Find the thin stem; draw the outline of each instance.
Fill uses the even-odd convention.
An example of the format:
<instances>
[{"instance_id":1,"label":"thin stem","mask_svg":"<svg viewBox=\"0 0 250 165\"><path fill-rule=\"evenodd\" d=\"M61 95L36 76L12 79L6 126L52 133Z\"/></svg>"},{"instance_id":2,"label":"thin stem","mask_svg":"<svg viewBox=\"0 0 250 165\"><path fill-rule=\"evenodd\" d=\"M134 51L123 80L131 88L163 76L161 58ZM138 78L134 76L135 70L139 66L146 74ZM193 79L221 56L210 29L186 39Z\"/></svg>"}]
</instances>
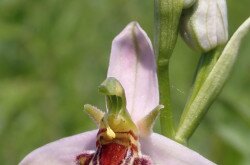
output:
<instances>
[{"instance_id":1,"label":"thin stem","mask_svg":"<svg viewBox=\"0 0 250 165\"><path fill-rule=\"evenodd\" d=\"M161 129L161 133L165 136L171 138L173 138L175 134L174 126L173 117L171 106L170 88L169 75L169 63L165 63L165 64L158 65L159 84L160 96L161 103L165 104L164 105L164 109L161 110L160 119Z\"/></svg>"},{"instance_id":2,"label":"thin stem","mask_svg":"<svg viewBox=\"0 0 250 165\"><path fill-rule=\"evenodd\" d=\"M157 63L158 67L158 73L160 93L160 103L166 107L161 111L160 119L161 127L161 132L165 137L173 138L175 133L174 129L174 125L171 104L169 74L169 61L176 43L177 38L178 34L178 29L180 17L182 10L183 4L183 0L155 0L155 45L156 55L158 55Z\"/></svg>"}]
</instances>

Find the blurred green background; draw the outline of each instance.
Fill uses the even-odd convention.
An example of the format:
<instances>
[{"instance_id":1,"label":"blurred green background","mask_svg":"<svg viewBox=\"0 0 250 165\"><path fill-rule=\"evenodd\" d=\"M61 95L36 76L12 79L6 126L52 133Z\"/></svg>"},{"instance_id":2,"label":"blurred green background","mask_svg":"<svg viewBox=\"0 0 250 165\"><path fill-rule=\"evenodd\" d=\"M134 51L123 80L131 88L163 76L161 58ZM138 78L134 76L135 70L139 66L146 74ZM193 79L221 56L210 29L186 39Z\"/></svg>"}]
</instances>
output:
<instances>
[{"instance_id":1,"label":"blurred green background","mask_svg":"<svg viewBox=\"0 0 250 165\"><path fill-rule=\"evenodd\" d=\"M126 24L133 20L137 20L147 32L152 40L153 36L153 1L128 0L5 0L0 0L0 164L5 165L16 164L27 154L34 149L51 141L95 128L95 126L82 110L85 103L89 103L105 109L103 96L98 93L97 86L105 79L112 39L121 31ZM219 98L213 105L202 123L195 133L190 142L190 147L218 164L227 165L245 165L250 164L250 50L250 35L248 35L241 49L239 58L230 79ZM178 119L187 97L195 67L200 55L189 49L180 38L171 62L171 75L173 99L173 105ZM250 14L249 8L250 0L228 0L229 20L229 30L231 35L236 29Z\"/></svg>"}]
</instances>

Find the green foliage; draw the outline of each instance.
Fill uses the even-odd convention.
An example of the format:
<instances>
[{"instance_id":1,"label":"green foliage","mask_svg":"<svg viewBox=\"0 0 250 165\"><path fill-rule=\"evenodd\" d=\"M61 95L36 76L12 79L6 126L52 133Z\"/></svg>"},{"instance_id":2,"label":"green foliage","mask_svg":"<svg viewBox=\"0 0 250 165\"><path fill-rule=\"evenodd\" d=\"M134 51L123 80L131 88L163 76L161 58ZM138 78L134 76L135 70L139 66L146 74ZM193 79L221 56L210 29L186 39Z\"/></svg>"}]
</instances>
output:
<instances>
[{"instance_id":1,"label":"green foliage","mask_svg":"<svg viewBox=\"0 0 250 165\"><path fill-rule=\"evenodd\" d=\"M97 105L104 110L104 97L98 93L97 87L105 79L112 39L118 34L127 23L133 20L137 20L152 38L153 30L153 1L144 1L104 0L100 1L86 0L82 1L78 0L0 0L0 7L0 142L0 161L2 165L16 164L28 153L38 147L54 140L95 128L87 115L83 113L83 105L87 103ZM250 79L249 75L250 51L249 43L250 37L248 36L243 45L235 68L230 79L216 103L212 106L205 119L191 140L190 147L217 163L227 165L250 164L249 156L250 120L249 102L250 94ZM191 84L192 78L199 55L189 50L182 41L179 40L170 64L171 82L176 85L171 87L174 93L173 102L173 109L181 113ZM228 0L229 12L230 35L249 15L250 0L243 0L239 3L232 0Z\"/></svg>"}]
</instances>

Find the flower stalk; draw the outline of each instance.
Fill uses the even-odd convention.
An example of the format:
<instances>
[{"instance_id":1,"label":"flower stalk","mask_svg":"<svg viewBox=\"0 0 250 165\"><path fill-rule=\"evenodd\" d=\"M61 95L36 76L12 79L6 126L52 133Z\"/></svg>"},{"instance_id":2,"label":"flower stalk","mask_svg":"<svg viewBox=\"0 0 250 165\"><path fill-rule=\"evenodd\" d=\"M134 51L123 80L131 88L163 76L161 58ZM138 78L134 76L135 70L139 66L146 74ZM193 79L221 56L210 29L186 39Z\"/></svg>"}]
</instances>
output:
<instances>
[{"instance_id":1,"label":"flower stalk","mask_svg":"<svg viewBox=\"0 0 250 165\"><path fill-rule=\"evenodd\" d=\"M180 18L183 6L183 0L155 0L155 46L155 52L157 56L157 72L159 80L160 101L165 107L161 112L160 118L161 128L161 132L165 137L173 138L175 133L171 104L170 86L169 71L169 61L171 56L177 40L179 23Z\"/></svg>"}]
</instances>

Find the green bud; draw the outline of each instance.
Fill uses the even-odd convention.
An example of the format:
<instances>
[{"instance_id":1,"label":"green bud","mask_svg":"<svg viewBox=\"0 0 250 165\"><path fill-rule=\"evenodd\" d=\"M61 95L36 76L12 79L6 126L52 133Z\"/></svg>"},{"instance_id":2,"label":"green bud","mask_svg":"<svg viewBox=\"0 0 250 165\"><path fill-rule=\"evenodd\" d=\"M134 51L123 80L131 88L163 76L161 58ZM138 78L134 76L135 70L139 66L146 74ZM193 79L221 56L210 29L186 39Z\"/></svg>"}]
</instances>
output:
<instances>
[{"instance_id":1,"label":"green bud","mask_svg":"<svg viewBox=\"0 0 250 165\"><path fill-rule=\"evenodd\" d=\"M227 13L227 9L226 0L198 0L192 7L185 10L183 12L181 20L181 28L180 32L182 37L187 44L192 48L199 51L207 52L219 46L226 44L228 37L228 30Z\"/></svg>"}]
</instances>

